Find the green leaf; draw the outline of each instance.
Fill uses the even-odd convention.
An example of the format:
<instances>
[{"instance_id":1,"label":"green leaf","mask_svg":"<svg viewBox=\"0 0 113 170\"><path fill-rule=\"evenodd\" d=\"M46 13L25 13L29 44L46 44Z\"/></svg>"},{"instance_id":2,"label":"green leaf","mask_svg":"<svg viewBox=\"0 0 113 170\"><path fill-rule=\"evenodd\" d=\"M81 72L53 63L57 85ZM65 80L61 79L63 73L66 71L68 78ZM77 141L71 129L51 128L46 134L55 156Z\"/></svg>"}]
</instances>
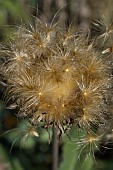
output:
<instances>
[{"instance_id":1,"label":"green leaf","mask_svg":"<svg viewBox=\"0 0 113 170\"><path fill-rule=\"evenodd\" d=\"M76 142L69 141L68 139L68 142L66 138L64 138L63 147L63 160L60 165L59 170L76 170L74 169L79 170L91 170L93 163L92 155L89 155L85 161L85 159L84 155L80 155L80 159L78 158L80 153L79 154L80 150L79 152L78 147L76 143ZM78 141L78 135L77 130L76 132L73 128L70 134L71 138L73 138L75 140L77 139ZM85 154L83 153L85 152L81 153L81 154Z\"/></svg>"}]
</instances>

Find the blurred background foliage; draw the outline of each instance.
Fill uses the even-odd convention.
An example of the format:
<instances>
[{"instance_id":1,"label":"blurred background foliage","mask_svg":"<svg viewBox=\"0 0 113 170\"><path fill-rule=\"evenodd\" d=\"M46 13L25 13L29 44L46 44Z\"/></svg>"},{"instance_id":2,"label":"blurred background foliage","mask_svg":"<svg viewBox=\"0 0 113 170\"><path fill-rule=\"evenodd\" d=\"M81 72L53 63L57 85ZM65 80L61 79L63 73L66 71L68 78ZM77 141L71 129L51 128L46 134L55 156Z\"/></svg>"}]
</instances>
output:
<instances>
[{"instance_id":1,"label":"blurred background foliage","mask_svg":"<svg viewBox=\"0 0 113 170\"><path fill-rule=\"evenodd\" d=\"M34 22L34 17L44 16L48 17L47 18L49 22L58 11L58 17L61 23L65 23L69 24L74 21L84 32L86 28L91 29L91 20L100 18L100 16L112 16L113 12L113 1L111 0L62 0L0 0L0 38L1 44L8 43L9 38L14 30L16 29L16 26L23 25L28 25L28 23ZM0 145L0 170L50 170L52 167L52 151L53 149L52 144L52 140L49 145L49 135L47 131L39 128L37 129L37 133L29 135L27 134L27 130L29 130L30 126L27 121L23 120L19 120L16 116L16 109L11 110L5 108L4 99L3 100L4 90L0 84ZM79 151L75 142L78 138L78 133L72 129L69 134L72 139L72 141L65 135L62 142L60 143L59 152L59 170L97 170L101 169L106 170L113 170L113 149L109 149L107 150L100 147L99 148L101 152L95 151L94 155L88 155L84 152L80 155L80 159L78 159ZM52 132L50 129L50 141L52 137ZM88 157L85 160L85 155ZM40 138L37 138L39 134ZM112 144L110 147L112 148Z\"/></svg>"}]
</instances>

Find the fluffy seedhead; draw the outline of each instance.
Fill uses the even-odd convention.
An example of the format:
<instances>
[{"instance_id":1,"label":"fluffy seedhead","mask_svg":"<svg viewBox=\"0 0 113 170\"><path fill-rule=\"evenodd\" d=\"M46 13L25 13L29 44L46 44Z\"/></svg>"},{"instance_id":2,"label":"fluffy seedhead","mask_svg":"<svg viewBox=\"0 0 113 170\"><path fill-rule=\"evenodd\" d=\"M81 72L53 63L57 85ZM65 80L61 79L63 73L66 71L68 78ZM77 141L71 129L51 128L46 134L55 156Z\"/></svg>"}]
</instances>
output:
<instances>
[{"instance_id":1,"label":"fluffy seedhead","mask_svg":"<svg viewBox=\"0 0 113 170\"><path fill-rule=\"evenodd\" d=\"M7 85L6 96L6 104L14 103L19 108L18 117L27 117L32 125L40 126L40 122L42 122L43 127L48 128L51 126L56 126L61 132L72 126L74 124L78 127L85 130L87 134L96 133L97 129L102 129L101 127L107 128L107 122L109 118L110 112L109 106L107 105L106 96L109 96L109 92L111 81L110 75L111 73L107 62L100 53L94 50L93 43L89 44L89 39L77 33L73 26L68 28L65 26L61 27L57 24L49 24L45 21L40 19L36 19L36 24L28 29L20 27L14 36L10 44L10 49L1 50L2 54L1 56L4 62L1 70L3 79ZM90 143L92 143L93 139L92 137Z\"/></svg>"}]
</instances>

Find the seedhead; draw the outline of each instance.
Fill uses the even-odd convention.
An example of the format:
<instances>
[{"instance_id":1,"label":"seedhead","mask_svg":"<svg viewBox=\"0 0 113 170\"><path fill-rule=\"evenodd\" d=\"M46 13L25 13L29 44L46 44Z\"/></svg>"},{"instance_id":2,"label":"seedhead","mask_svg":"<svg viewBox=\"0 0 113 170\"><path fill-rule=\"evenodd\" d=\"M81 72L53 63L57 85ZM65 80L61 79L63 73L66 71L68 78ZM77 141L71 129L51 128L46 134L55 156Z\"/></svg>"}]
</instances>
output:
<instances>
[{"instance_id":1,"label":"seedhead","mask_svg":"<svg viewBox=\"0 0 113 170\"><path fill-rule=\"evenodd\" d=\"M1 71L3 79L7 85L6 94L6 105L11 104L17 105L18 111L18 117L27 118L33 126L41 126L47 129L54 126L59 129L61 133L65 132L67 128L71 128L73 125L85 131L90 136L100 130L99 134L105 132L108 126L111 113L107 101L111 92L111 69L109 66L109 62L103 57L103 53L99 52L95 49L95 42L85 36L76 29L74 29L74 26L67 28L67 26L61 27L57 24L49 24L44 20L40 19L36 19L35 26L30 25L30 28L20 27L12 39L8 49L1 49L2 54L1 58L6 61L2 65ZM87 138L87 142L91 144L95 141L93 137Z\"/></svg>"}]
</instances>

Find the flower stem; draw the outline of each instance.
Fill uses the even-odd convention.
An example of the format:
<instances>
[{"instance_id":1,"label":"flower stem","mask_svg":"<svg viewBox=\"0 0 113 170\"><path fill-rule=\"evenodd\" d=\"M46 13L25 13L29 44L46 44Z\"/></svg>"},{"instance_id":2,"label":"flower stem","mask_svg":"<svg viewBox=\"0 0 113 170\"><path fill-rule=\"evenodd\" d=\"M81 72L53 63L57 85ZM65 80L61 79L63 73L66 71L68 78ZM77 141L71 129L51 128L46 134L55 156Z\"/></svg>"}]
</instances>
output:
<instances>
[{"instance_id":1,"label":"flower stem","mask_svg":"<svg viewBox=\"0 0 113 170\"><path fill-rule=\"evenodd\" d=\"M57 137L57 130L54 126L53 128L53 139L52 137L53 143L53 150L52 154L53 158L52 165L52 170L58 170L58 165L59 151L59 143Z\"/></svg>"}]
</instances>

